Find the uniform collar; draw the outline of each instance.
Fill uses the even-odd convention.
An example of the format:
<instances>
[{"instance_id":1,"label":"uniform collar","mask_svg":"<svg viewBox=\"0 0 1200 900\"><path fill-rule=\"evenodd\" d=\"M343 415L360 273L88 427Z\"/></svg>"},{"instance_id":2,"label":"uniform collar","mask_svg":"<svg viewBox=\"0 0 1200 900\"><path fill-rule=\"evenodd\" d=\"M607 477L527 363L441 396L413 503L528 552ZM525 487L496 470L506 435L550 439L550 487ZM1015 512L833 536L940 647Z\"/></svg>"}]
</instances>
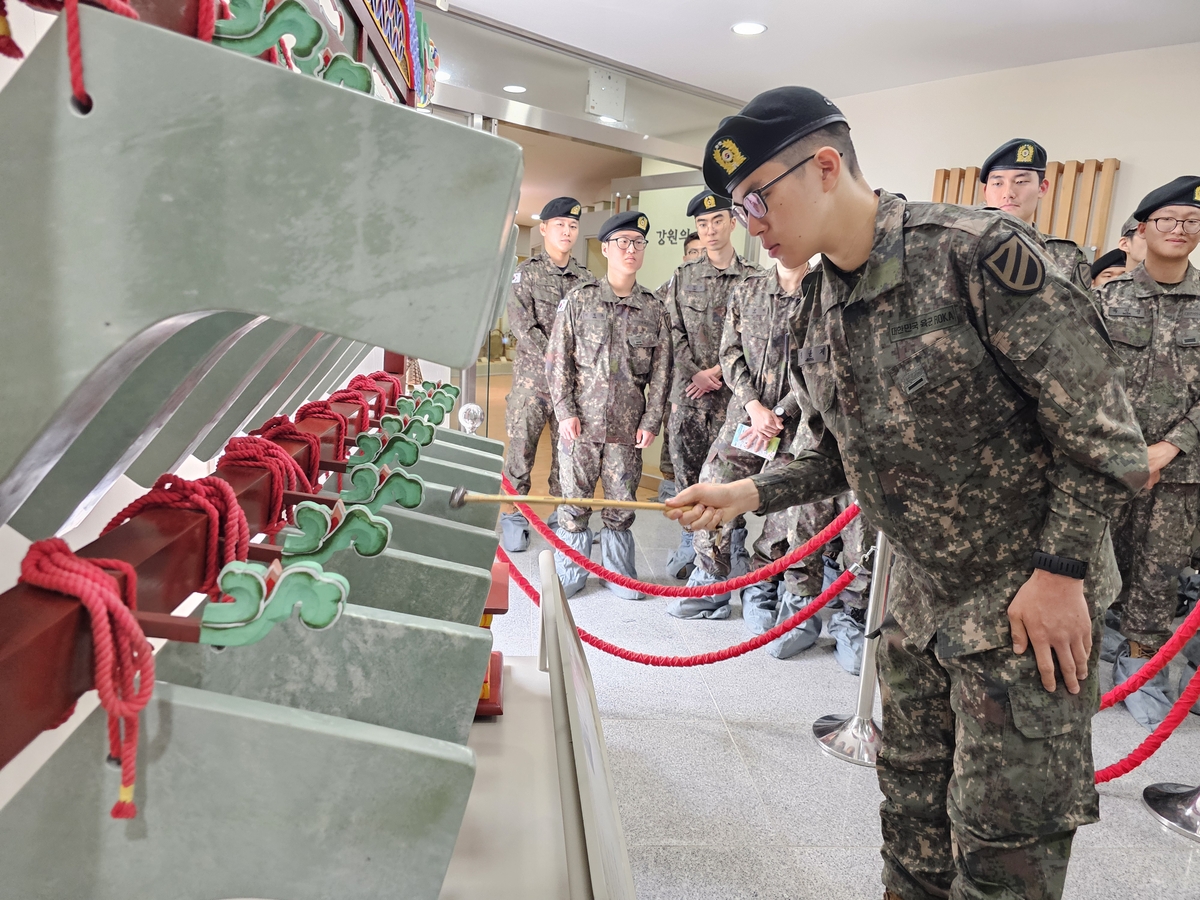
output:
<instances>
[{"instance_id":1,"label":"uniform collar","mask_svg":"<svg viewBox=\"0 0 1200 900\"><path fill-rule=\"evenodd\" d=\"M698 274L702 277L740 276L746 272L748 268L745 262L736 251L730 265L724 270L718 269L714 266L705 251L699 258L689 264L698 268Z\"/></svg>"},{"instance_id":2,"label":"uniform collar","mask_svg":"<svg viewBox=\"0 0 1200 900\"><path fill-rule=\"evenodd\" d=\"M811 271L805 274L802 279L795 292L790 294L785 291L779 281L778 276L778 269L772 268L770 275L770 280L773 287L771 292L774 296L790 298L794 299L803 297L806 285L809 281L809 277L812 273Z\"/></svg>"},{"instance_id":3,"label":"uniform collar","mask_svg":"<svg viewBox=\"0 0 1200 900\"><path fill-rule=\"evenodd\" d=\"M632 293L627 297L622 298L617 296L607 278L602 278L599 283L602 289L600 297L601 301L617 305L626 305L636 309L644 308L648 296L652 300L655 296L639 283L635 281Z\"/></svg>"},{"instance_id":4,"label":"uniform collar","mask_svg":"<svg viewBox=\"0 0 1200 900\"><path fill-rule=\"evenodd\" d=\"M868 301L893 289L904 281L904 244L905 200L880 190L873 245L862 275L848 296L845 283L839 276L831 272L823 280L825 288L822 292L822 314L841 302L848 306L859 301ZM823 257L823 264L832 267L832 263Z\"/></svg>"},{"instance_id":5,"label":"uniform collar","mask_svg":"<svg viewBox=\"0 0 1200 900\"><path fill-rule=\"evenodd\" d=\"M567 266L564 270L558 266L549 257L547 252L543 249L532 259L542 262L551 274L563 275L567 274L571 274L582 278L585 272L572 255L569 257Z\"/></svg>"},{"instance_id":6,"label":"uniform collar","mask_svg":"<svg viewBox=\"0 0 1200 900\"><path fill-rule=\"evenodd\" d=\"M1144 298L1165 294L1200 295L1200 272L1189 262L1184 278L1180 283L1166 287L1156 282L1141 263L1129 274L1134 283L1136 296Z\"/></svg>"}]
</instances>

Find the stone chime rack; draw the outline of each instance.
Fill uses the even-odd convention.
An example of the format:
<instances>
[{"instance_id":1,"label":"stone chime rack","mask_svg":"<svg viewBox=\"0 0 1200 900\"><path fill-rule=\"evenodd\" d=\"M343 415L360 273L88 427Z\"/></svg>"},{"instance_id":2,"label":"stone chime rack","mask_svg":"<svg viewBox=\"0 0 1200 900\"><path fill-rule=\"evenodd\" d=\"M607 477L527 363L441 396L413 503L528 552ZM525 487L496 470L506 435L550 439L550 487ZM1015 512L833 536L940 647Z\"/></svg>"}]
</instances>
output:
<instances>
[{"instance_id":1,"label":"stone chime rack","mask_svg":"<svg viewBox=\"0 0 1200 900\"><path fill-rule=\"evenodd\" d=\"M80 117L65 100L63 22L57 22L0 96L1 163L15 173L0 222L6 327L0 335L0 513L7 544L88 533L113 487L146 489L161 474L216 458L215 475L230 484L252 535L267 531L272 476L218 459L228 439L348 386L372 348L381 346L453 366L469 366L509 284L521 163L515 145L149 26L83 7L81 21L93 113ZM207 544L206 516L182 509L149 509L97 539L73 542L79 557L124 559L138 572L137 619L148 637L161 638L154 695L142 714L135 819L109 818L121 774L110 764L103 709L57 724L92 686L93 654L88 616L77 600L20 583L0 599L0 775L25 772L0 812L0 895L81 900L139 897L437 898L474 780L475 760L465 741L486 679L493 704L501 691L484 617L501 612L507 589L494 575L496 506L448 509L453 487L494 493L500 485L501 445L448 427L456 391L433 384L406 396L380 377L358 402L331 404L349 423L344 438L330 418L302 417L295 426L319 439L322 482L315 494L284 493L296 525L251 546L248 562L228 564L219 583L235 604L198 601ZM304 568L341 591L333 621L274 614L266 595ZM236 619L263 571L278 563L258 597L258 615ZM310 465L308 441L275 442L303 466Z\"/></svg>"}]
</instances>

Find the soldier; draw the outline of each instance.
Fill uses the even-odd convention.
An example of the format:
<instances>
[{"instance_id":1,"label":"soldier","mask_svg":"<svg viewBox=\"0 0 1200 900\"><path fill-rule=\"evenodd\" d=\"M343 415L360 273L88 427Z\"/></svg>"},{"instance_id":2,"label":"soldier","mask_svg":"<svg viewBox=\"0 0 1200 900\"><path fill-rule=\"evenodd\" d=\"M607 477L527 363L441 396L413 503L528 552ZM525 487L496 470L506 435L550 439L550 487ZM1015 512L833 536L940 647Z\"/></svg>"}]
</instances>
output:
<instances>
[{"instance_id":1,"label":"soldier","mask_svg":"<svg viewBox=\"0 0 1200 900\"><path fill-rule=\"evenodd\" d=\"M658 501L662 502L676 494L678 489L674 481L674 468L670 457L669 421L669 405L664 411L663 428L662 432L663 438L660 453L659 465L663 480L659 490ZM697 232L690 232L685 239L683 259L684 264L700 258L705 251ZM665 301L667 290L670 283L669 279L656 292L657 296ZM694 565L689 563L682 577L687 577Z\"/></svg>"},{"instance_id":2,"label":"soldier","mask_svg":"<svg viewBox=\"0 0 1200 900\"><path fill-rule=\"evenodd\" d=\"M854 489L865 514L896 546L893 595L878 650L884 737L877 770L882 792L884 882L889 898L1061 897L1074 830L1099 818L1091 750L1091 719L1099 704L1096 665L1101 614L1116 592L1117 576L1107 520L1147 482L1148 460L1115 353L1088 321L1089 299L1052 262L1024 223L995 211L907 201L870 188L860 172L846 119L829 100L806 87L769 90L722 124L706 146L703 170L709 187L732 195L735 210L771 255L789 266L823 253L823 290L802 330L801 366L808 395L825 429L819 449L800 452L787 469L726 485L698 484L668 502L684 526L709 529L753 509L765 513Z\"/></svg>"},{"instance_id":3,"label":"soldier","mask_svg":"<svg viewBox=\"0 0 1200 900\"><path fill-rule=\"evenodd\" d=\"M1018 138L1006 142L986 159L980 171L980 180L984 186L984 196L987 206L1002 210L1035 227L1039 201L1049 189L1049 181L1045 178L1047 151L1035 141ZM1066 275L1085 292L1090 294L1091 286L1090 266L1084 253L1073 241L1050 235L1041 235L1045 251Z\"/></svg>"},{"instance_id":4,"label":"soldier","mask_svg":"<svg viewBox=\"0 0 1200 900\"><path fill-rule=\"evenodd\" d=\"M1191 537L1200 520L1200 347L1200 275L1187 259L1200 241L1200 176L1183 176L1149 193L1133 214L1146 245L1145 260L1132 271L1111 280L1098 292L1105 324L1124 366L1127 391L1149 446L1150 487L1125 506L1114 522L1114 542L1122 579L1120 630L1124 640L1115 654L1114 683L1122 683L1142 667L1170 638L1177 604L1178 572L1191 560ZM1153 729L1164 719L1177 695L1165 670L1124 702L1135 719Z\"/></svg>"},{"instance_id":5,"label":"soldier","mask_svg":"<svg viewBox=\"0 0 1200 900\"><path fill-rule=\"evenodd\" d=\"M1091 266L1091 283L1093 290L1097 289L1127 271L1127 255L1125 251L1120 249L1114 249L1100 256Z\"/></svg>"},{"instance_id":6,"label":"soldier","mask_svg":"<svg viewBox=\"0 0 1200 900\"><path fill-rule=\"evenodd\" d=\"M764 471L772 471L790 463L800 404L790 385L788 376L790 339L787 326L803 300L802 280L807 272L807 262L795 270L784 267L749 274L731 292L720 345L720 365L731 395L722 427L699 474L700 482L727 483ZM727 579L731 573L731 545L734 523L728 523L717 533L701 532L695 536L696 566L689 578L688 586L706 586ZM761 634L773 627L778 599L778 578L741 589L743 619L752 633ZM752 566L765 565L787 552L788 540L787 512L778 512L766 517L760 538L755 542ZM677 598L666 607L669 614L679 618L727 619L730 614L730 592L710 597Z\"/></svg>"},{"instance_id":7,"label":"soldier","mask_svg":"<svg viewBox=\"0 0 1200 900\"><path fill-rule=\"evenodd\" d=\"M1121 237L1117 246L1127 254L1126 271L1131 271L1144 261L1146 257L1146 240L1139 229L1140 223L1133 215L1123 224Z\"/></svg>"},{"instance_id":8,"label":"soldier","mask_svg":"<svg viewBox=\"0 0 1200 900\"><path fill-rule=\"evenodd\" d=\"M506 428L509 440L505 472L518 494L528 494L531 486L531 474L540 437L544 428L549 425L553 442L557 436L557 424L554 420L545 367L548 340L559 304L575 287L593 280L589 272L572 258L571 251L577 239L581 206L574 198L561 197L550 201L542 210L538 227L544 241L544 249L518 266L513 276L508 309L509 322L517 343L517 356L513 366L512 390L506 398ZM525 551L529 542L529 522L516 510L501 514L502 545L510 552ZM549 488L552 495L559 495L560 490L557 452L552 454Z\"/></svg>"},{"instance_id":9,"label":"soldier","mask_svg":"<svg viewBox=\"0 0 1200 900\"><path fill-rule=\"evenodd\" d=\"M730 291L748 273L760 270L739 258L730 241L735 227L728 199L706 190L695 196L690 202L686 214L695 218L697 231L706 251L703 256L678 268L666 286L664 299L671 316L675 366L670 401L669 438L677 490L696 483L709 449L719 434L731 395L721 378L720 344ZM679 547L668 560L668 574L681 578L695 560L691 533L684 532ZM732 540L734 571L741 574L749 562L745 550L745 520L737 523Z\"/></svg>"},{"instance_id":10,"label":"soldier","mask_svg":"<svg viewBox=\"0 0 1200 900\"><path fill-rule=\"evenodd\" d=\"M606 279L579 287L561 301L549 343L546 370L560 435L559 455L562 484L569 497L593 497L598 478L608 499L633 500L642 474L642 450L651 444L662 420L670 378L671 350L669 318L661 301L636 282L636 272L642 267L649 223L645 215L634 211L611 216L598 233L609 266ZM632 526L634 514L631 510L606 508L602 513L601 549L604 567L635 579L636 575ZM591 552L590 508L567 504L559 509L558 536L587 557ZM568 598L583 588L588 573L557 552L556 567ZM609 584L616 596L637 600L643 595L630 589Z\"/></svg>"}]
</instances>

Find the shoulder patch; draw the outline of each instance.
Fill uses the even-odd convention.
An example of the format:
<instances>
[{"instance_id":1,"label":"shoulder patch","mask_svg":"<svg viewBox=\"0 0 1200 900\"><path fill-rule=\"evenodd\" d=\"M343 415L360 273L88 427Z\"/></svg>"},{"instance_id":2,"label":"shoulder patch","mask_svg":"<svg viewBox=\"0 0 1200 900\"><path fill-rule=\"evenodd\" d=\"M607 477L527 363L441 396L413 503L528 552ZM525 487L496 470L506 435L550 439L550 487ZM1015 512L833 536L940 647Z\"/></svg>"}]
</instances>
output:
<instances>
[{"instance_id":1,"label":"shoulder patch","mask_svg":"<svg viewBox=\"0 0 1200 900\"><path fill-rule=\"evenodd\" d=\"M522 275L520 269L516 269L513 274L511 283L515 285L516 284L520 284Z\"/></svg>"},{"instance_id":2,"label":"shoulder patch","mask_svg":"<svg viewBox=\"0 0 1200 900\"><path fill-rule=\"evenodd\" d=\"M983 265L1003 287L1016 294L1022 295L1034 293L1041 289L1045 281L1045 268L1042 260L1036 251L1024 240L1016 234L1012 234L1003 242L984 260Z\"/></svg>"}]
</instances>

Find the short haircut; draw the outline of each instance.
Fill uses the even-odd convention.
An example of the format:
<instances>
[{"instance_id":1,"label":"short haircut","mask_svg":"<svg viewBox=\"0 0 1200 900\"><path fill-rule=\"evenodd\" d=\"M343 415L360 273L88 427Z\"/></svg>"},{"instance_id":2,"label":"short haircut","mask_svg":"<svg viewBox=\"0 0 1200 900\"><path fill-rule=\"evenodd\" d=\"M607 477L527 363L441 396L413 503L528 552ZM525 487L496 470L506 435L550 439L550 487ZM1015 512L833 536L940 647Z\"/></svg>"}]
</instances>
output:
<instances>
[{"instance_id":1,"label":"short haircut","mask_svg":"<svg viewBox=\"0 0 1200 900\"><path fill-rule=\"evenodd\" d=\"M699 241L700 238L697 232L693 231L686 236L684 243L685 246L690 243L694 241Z\"/></svg>"},{"instance_id":2,"label":"short haircut","mask_svg":"<svg viewBox=\"0 0 1200 900\"><path fill-rule=\"evenodd\" d=\"M861 174L855 149L851 138L849 125L844 122L834 122L807 135L785 148L776 158L781 162L789 166L797 164L805 158L825 146L833 147L841 154L845 165L852 177L859 178Z\"/></svg>"}]
</instances>

